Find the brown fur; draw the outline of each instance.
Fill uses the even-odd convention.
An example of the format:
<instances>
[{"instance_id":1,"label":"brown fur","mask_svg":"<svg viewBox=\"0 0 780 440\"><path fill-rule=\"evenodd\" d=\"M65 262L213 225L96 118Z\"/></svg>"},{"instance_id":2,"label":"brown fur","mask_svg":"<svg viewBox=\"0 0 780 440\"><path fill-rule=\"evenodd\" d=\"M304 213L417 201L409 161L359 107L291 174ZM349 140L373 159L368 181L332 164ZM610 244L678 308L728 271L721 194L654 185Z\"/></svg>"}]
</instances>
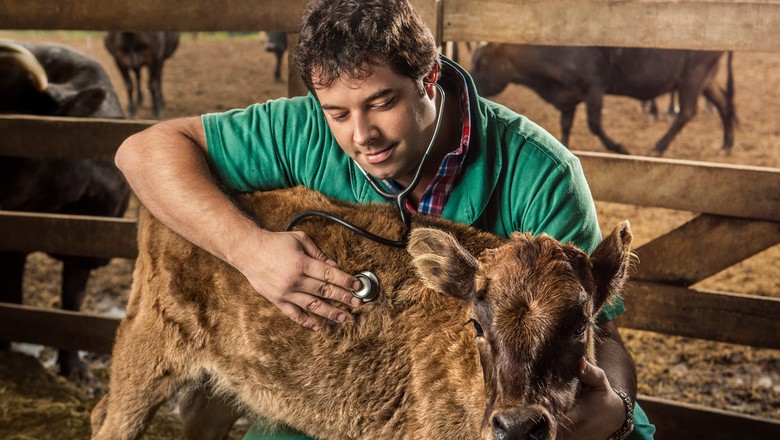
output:
<instances>
[{"instance_id":1,"label":"brown fur","mask_svg":"<svg viewBox=\"0 0 780 440\"><path fill-rule=\"evenodd\" d=\"M295 324L255 291L239 272L170 231L143 210L139 225L139 254L128 312L119 329L115 343L109 392L93 411L93 439L131 439L140 436L157 407L184 385L211 377L213 386L261 417L281 421L318 438L348 439L367 438L436 438L457 439L494 438L495 424L515 420L523 433L538 425L542 416L552 439L562 413L570 407L577 391L577 359L593 348L592 325L577 341L571 337L581 322L591 323L600 306L621 287L629 254L630 233L626 222L599 248L600 261L592 263L584 253L545 236L534 238L520 233L507 242L477 230L436 218L415 217L408 250L387 247L359 237L341 226L316 218L298 224L347 272L374 270L383 285L379 299L352 311L344 325L323 322L318 333ZM403 229L394 210L387 206L354 206L329 200L310 190L298 188L239 197L238 202L264 228L280 231L297 212L314 208L332 212L383 236L399 237ZM486 334L476 339L470 317L481 323ZM521 438L514 429L507 438Z\"/></svg>"}]
</instances>

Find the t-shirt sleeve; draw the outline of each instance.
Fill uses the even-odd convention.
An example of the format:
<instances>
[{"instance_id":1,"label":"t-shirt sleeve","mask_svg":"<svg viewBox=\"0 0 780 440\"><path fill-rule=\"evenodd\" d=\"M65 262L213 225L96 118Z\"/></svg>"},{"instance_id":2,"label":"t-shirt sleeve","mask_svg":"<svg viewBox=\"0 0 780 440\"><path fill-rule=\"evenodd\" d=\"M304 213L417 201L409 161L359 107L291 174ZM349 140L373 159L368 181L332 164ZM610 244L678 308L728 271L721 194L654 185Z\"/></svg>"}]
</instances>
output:
<instances>
[{"instance_id":1,"label":"t-shirt sleeve","mask_svg":"<svg viewBox=\"0 0 780 440\"><path fill-rule=\"evenodd\" d=\"M206 114L202 116L205 131L210 166L218 181L229 190L240 192L274 189L309 183L307 177L316 174L318 164L306 159L308 155L316 153L317 157L330 145L328 134L313 98L300 97L291 99L284 98L221 113Z\"/></svg>"}]
</instances>

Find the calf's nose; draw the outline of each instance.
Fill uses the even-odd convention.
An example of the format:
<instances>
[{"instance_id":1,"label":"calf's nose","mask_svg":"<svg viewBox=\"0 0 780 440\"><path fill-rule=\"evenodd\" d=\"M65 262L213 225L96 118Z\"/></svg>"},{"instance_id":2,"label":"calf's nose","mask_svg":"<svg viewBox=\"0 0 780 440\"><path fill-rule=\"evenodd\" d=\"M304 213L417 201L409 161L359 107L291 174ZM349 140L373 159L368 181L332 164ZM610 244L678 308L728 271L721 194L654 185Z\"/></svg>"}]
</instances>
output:
<instances>
[{"instance_id":1,"label":"calf's nose","mask_svg":"<svg viewBox=\"0 0 780 440\"><path fill-rule=\"evenodd\" d=\"M496 440L552 440L554 435L551 429L552 424L546 412L539 411L523 412L514 410L512 411L504 411L495 413L492 418L492 426L494 434Z\"/></svg>"}]
</instances>

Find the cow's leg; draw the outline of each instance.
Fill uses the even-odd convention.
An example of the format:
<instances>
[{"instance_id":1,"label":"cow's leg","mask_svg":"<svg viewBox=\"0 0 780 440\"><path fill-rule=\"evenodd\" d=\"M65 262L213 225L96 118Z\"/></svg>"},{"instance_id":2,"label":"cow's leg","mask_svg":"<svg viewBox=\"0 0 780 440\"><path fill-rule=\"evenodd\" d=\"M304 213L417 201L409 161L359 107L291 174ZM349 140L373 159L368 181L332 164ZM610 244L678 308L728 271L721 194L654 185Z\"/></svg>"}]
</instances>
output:
<instances>
[{"instance_id":1,"label":"cow's leg","mask_svg":"<svg viewBox=\"0 0 780 440\"><path fill-rule=\"evenodd\" d=\"M134 85L128 68L118 61L117 60L116 64L120 72L126 88L128 99L128 112L130 118L136 118L136 107L134 99Z\"/></svg>"},{"instance_id":2,"label":"cow's leg","mask_svg":"<svg viewBox=\"0 0 780 440\"><path fill-rule=\"evenodd\" d=\"M137 103L139 107L143 104L143 97L141 77L141 67L139 66L133 68L135 78L136 90L137 99Z\"/></svg>"},{"instance_id":3,"label":"cow's leg","mask_svg":"<svg viewBox=\"0 0 780 440\"><path fill-rule=\"evenodd\" d=\"M699 88L691 85L684 85L679 89L678 96L680 110L668 131L657 143L653 150L649 154L658 156L662 155L676 136L682 129L695 115L697 111L697 101L700 90Z\"/></svg>"},{"instance_id":4,"label":"cow's leg","mask_svg":"<svg viewBox=\"0 0 780 440\"><path fill-rule=\"evenodd\" d=\"M734 142L734 123L735 117L733 109L733 105L729 105L727 96L719 86L714 81L710 81L703 91L703 93L708 102L715 106L720 116L724 131L722 148L725 150L730 150Z\"/></svg>"},{"instance_id":5,"label":"cow's leg","mask_svg":"<svg viewBox=\"0 0 780 440\"><path fill-rule=\"evenodd\" d=\"M610 139L603 130L601 118L604 90L592 90L588 95L586 100L587 112L587 118L589 130L602 141L603 145L608 149L615 152L623 154L630 154L626 148Z\"/></svg>"},{"instance_id":6,"label":"cow's leg","mask_svg":"<svg viewBox=\"0 0 780 440\"><path fill-rule=\"evenodd\" d=\"M187 367L182 363L192 361L193 357L185 353L179 353L171 357L166 350L166 341L159 336L165 332L155 327L163 325L153 318L147 319L137 314L132 320L125 319L118 330L113 354L109 391L92 411L92 440L128 440L140 438L148 426L160 405L173 396L180 386L187 382ZM168 346L173 342L167 341Z\"/></svg>"},{"instance_id":7,"label":"cow's leg","mask_svg":"<svg viewBox=\"0 0 780 440\"><path fill-rule=\"evenodd\" d=\"M153 63L149 67L149 74L148 85L152 99L152 113L155 119L159 119L162 105L162 86L161 82L162 70L162 61Z\"/></svg>"},{"instance_id":8,"label":"cow's leg","mask_svg":"<svg viewBox=\"0 0 780 440\"><path fill-rule=\"evenodd\" d=\"M276 50L274 53L275 53L276 61L274 73L274 78L276 82L281 82L281 64L283 55L283 51Z\"/></svg>"},{"instance_id":9,"label":"cow's leg","mask_svg":"<svg viewBox=\"0 0 780 440\"><path fill-rule=\"evenodd\" d=\"M654 120L658 122L659 114L657 104L655 99L648 100L642 100L640 104L642 111L649 113Z\"/></svg>"},{"instance_id":10,"label":"cow's leg","mask_svg":"<svg viewBox=\"0 0 780 440\"><path fill-rule=\"evenodd\" d=\"M79 311L85 297L88 279L92 268L99 265L104 261L88 258L67 257L63 258L62 288L62 309L70 311ZM84 363L79 359L78 351L59 349L58 354L59 374L77 382L84 380L87 376L87 369Z\"/></svg>"},{"instance_id":11,"label":"cow's leg","mask_svg":"<svg viewBox=\"0 0 780 440\"><path fill-rule=\"evenodd\" d=\"M561 141L564 145L568 147L576 109L576 105L566 106L560 109Z\"/></svg>"},{"instance_id":12,"label":"cow's leg","mask_svg":"<svg viewBox=\"0 0 780 440\"><path fill-rule=\"evenodd\" d=\"M6 302L16 304L22 304L23 286L23 276L26 254L17 252L2 251L0 254L0 302ZM0 350L6 350L10 349L10 341L0 341Z\"/></svg>"},{"instance_id":13,"label":"cow's leg","mask_svg":"<svg viewBox=\"0 0 780 440\"><path fill-rule=\"evenodd\" d=\"M679 106L677 105L676 94L676 93L674 89L669 93L669 102L667 111L667 115L670 117L674 117L678 112L679 114Z\"/></svg>"},{"instance_id":14,"label":"cow's leg","mask_svg":"<svg viewBox=\"0 0 780 440\"><path fill-rule=\"evenodd\" d=\"M193 388L183 395L179 402L180 412L184 427L185 436L187 440L222 440L227 439L233 425L240 416L232 405L222 397L215 395L205 382L201 387Z\"/></svg>"}]
</instances>

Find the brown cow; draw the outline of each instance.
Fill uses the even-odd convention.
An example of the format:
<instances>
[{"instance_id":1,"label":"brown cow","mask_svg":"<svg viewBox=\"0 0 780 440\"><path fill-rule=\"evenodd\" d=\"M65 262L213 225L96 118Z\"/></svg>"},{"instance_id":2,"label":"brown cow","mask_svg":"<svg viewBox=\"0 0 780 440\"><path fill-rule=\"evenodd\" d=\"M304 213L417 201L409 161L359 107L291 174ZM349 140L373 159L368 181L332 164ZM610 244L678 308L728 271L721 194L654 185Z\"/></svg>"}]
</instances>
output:
<instances>
[{"instance_id":1,"label":"brown cow","mask_svg":"<svg viewBox=\"0 0 780 440\"><path fill-rule=\"evenodd\" d=\"M560 111L561 141L567 146L577 104L586 102L588 126L591 132L599 138L607 149L621 153L629 153L625 147L609 138L602 127L601 114L604 94L632 97L641 100L648 100L669 92L676 92L679 100L679 111L669 130L656 144L651 153L655 155L662 155L674 138L697 113L697 100L701 94L716 107L721 117L724 131L722 149L729 150L734 144L733 134L736 117L733 100L732 52L728 56L728 74L726 90L722 90L714 80L723 52L637 48L546 46L490 43L479 47L473 52L471 73L478 89L483 96L491 96L499 93L511 82L527 86Z\"/></svg>"},{"instance_id":2,"label":"brown cow","mask_svg":"<svg viewBox=\"0 0 780 440\"><path fill-rule=\"evenodd\" d=\"M412 439L554 439L579 390L578 365L583 356L593 361L594 319L600 308L621 290L630 260L631 233L626 221L601 243L591 257L571 245L564 245L546 235L538 237L517 233L508 242L466 226L434 217L415 216L408 249L390 248L359 237L339 225L321 219L307 220L298 225L347 271L372 270L381 281L379 298L352 311L343 325L323 321L317 333L297 325L253 289L238 271L188 242L142 211L139 226L139 253L127 315L120 325L114 349L109 391L92 413L93 439L132 439L140 437L157 407L184 385L210 376L213 388L235 398L237 404L264 418L282 421L308 434L325 439L397 438ZM314 191L298 188L238 197L238 204L264 228L279 230L301 210L321 209L386 236L398 237L403 227L390 205L355 206L327 199Z\"/></svg>"},{"instance_id":3,"label":"brown cow","mask_svg":"<svg viewBox=\"0 0 780 440\"><path fill-rule=\"evenodd\" d=\"M141 80L141 70L145 66L149 69L148 85L152 98L152 113L155 118L160 118L160 112L164 105L164 99L162 91L162 73L165 60L172 56L179 44L180 32L108 32L104 38L104 45L108 52L112 55L125 83L128 96L128 110L131 118L136 118L136 105L141 106L143 99ZM131 76L130 71L134 72L135 82ZM134 97L134 88L136 92Z\"/></svg>"}]
</instances>

